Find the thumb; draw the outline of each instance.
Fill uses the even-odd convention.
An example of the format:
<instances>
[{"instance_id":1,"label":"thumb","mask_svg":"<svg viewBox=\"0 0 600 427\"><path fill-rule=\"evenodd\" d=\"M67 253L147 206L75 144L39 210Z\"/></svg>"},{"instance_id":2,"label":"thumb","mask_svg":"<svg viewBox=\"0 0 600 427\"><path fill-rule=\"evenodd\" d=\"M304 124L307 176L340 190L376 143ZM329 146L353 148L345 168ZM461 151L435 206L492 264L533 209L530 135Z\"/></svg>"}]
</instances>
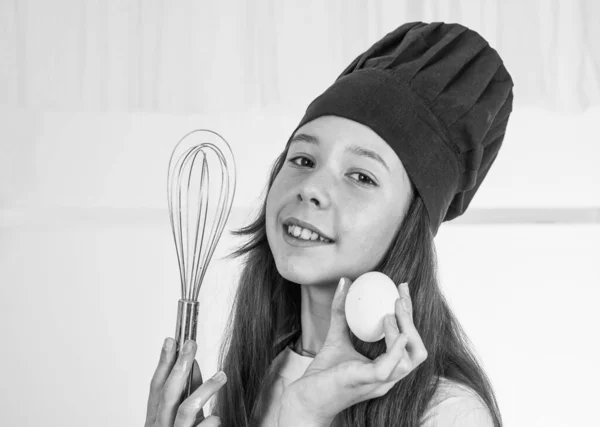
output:
<instances>
[{"instance_id":1,"label":"thumb","mask_svg":"<svg viewBox=\"0 0 600 427\"><path fill-rule=\"evenodd\" d=\"M349 288L352 282L349 278L342 277L337 287L332 304L331 312L330 325L325 343L334 343L350 341L349 327L347 323L345 311L345 303Z\"/></svg>"}]
</instances>

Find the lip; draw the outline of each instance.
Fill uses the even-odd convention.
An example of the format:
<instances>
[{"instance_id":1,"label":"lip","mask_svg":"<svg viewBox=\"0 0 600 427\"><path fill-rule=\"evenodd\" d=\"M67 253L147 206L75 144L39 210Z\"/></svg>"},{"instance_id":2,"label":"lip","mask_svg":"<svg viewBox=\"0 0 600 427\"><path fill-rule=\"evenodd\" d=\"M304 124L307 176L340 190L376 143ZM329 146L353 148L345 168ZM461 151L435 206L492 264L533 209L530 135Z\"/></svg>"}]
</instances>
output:
<instances>
[{"instance_id":1,"label":"lip","mask_svg":"<svg viewBox=\"0 0 600 427\"><path fill-rule=\"evenodd\" d=\"M320 230L320 229L308 222L302 221L295 217L288 217L282 221L282 225L284 225L284 232L286 226L291 223L318 233L321 237L325 238L334 242L335 240Z\"/></svg>"},{"instance_id":2,"label":"lip","mask_svg":"<svg viewBox=\"0 0 600 427\"><path fill-rule=\"evenodd\" d=\"M334 242L327 243L319 240L318 239L313 241L305 240L301 240L294 237L288 234L287 229L287 225L282 224L281 228L283 235L284 240L289 244L293 246L300 247L306 247L323 246L333 244Z\"/></svg>"}]
</instances>

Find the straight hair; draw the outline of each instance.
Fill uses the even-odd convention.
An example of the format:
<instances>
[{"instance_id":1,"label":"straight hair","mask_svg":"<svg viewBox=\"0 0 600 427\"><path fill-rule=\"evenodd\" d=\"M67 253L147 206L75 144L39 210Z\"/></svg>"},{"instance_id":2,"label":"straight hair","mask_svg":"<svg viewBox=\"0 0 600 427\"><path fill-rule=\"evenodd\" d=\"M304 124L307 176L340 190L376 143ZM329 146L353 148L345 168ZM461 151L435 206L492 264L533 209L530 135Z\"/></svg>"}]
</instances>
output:
<instances>
[{"instance_id":1,"label":"straight hair","mask_svg":"<svg viewBox=\"0 0 600 427\"><path fill-rule=\"evenodd\" d=\"M422 201L413 187L413 197L403 221L382 260L374 271L379 271L390 277L396 284L409 282L414 322L428 353L427 359L381 397L360 402L340 412L337 416L346 427L414 427L420 424L442 377L455 381L473 390L483 401L489 410L496 427L502 427L502 420L491 384L471 347L471 343L440 290L437 275L437 257L428 214ZM226 371L228 382L213 399L212 413L220 418L222 427L252 427L258 398L264 386L269 367L276 356L301 334L301 286L287 280L279 274L266 236L266 195L260 211L253 223L231 233L237 236L246 236L248 241L226 258L245 256L239 283L218 356L219 370ZM351 333L351 341L357 352L372 360L387 351L384 339L371 343L363 342ZM287 156L289 144L272 166L267 188L267 195Z\"/></svg>"}]
</instances>

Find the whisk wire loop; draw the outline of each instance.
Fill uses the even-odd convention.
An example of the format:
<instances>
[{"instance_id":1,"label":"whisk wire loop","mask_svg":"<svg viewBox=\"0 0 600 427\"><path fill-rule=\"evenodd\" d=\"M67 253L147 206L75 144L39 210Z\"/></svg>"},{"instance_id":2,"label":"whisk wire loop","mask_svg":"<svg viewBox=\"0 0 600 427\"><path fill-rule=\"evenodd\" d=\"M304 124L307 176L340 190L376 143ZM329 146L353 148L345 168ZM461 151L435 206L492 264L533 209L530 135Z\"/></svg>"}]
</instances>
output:
<instances>
[{"instance_id":1,"label":"whisk wire loop","mask_svg":"<svg viewBox=\"0 0 600 427\"><path fill-rule=\"evenodd\" d=\"M182 291L182 298L190 300L187 290L186 284L192 283L190 277L191 272L189 266L194 265L193 260L189 259L189 233L185 226L189 223L189 217L192 212L187 203L188 201L186 196L189 192L192 169L195 157L199 154L205 155L198 147L192 147L185 151L177 160L175 165L176 177L169 176L169 208L171 217L173 232L176 243L177 256L179 265ZM176 202L177 206L176 215L173 217L172 208L172 194L176 194ZM176 178L176 189L171 188L173 182L172 178ZM187 174L187 180L183 179ZM187 215L183 219L182 215Z\"/></svg>"},{"instance_id":2,"label":"whisk wire loop","mask_svg":"<svg viewBox=\"0 0 600 427\"><path fill-rule=\"evenodd\" d=\"M198 253L203 256L198 264L203 266L195 276L192 299L197 300L201 284L206 273L209 260L211 259L217 245L219 237L222 233L228 216L230 211L230 207L227 209L221 210L217 220L213 222L209 235L211 238L207 251L202 254ZM226 159L216 147L211 144L207 144L207 148L210 148L214 150L222 164L221 173L221 180L222 184L217 205L223 207L223 197L229 194L230 185L229 180L224 172L228 168ZM207 164L205 158L203 172L206 172L205 187L203 184L203 189L206 195L206 208L204 211L204 223L202 228L205 230L206 220L206 216L209 200L209 177ZM229 207L230 203L228 199L224 205ZM203 231L202 242L204 238L204 231Z\"/></svg>"},{"instance_id":3,"label":"whisk wire loop","mask_svg":"<svg viewBox=\"0 0 600 427\"><path fill-rule=\"evenodd\" d=\"M206 160L206 156L203 152L201 186L199 190L200 196L200 204L199 215L197 215L195 233L193 255L193 267L189 283L193 284L188 291L190 294L189 299L198 300L193 295L193 291L201 285L198 279L199 272L206 268L206 260L200 257L207 252L203 252L199 249L204 247L204 243L206 224L207 214L209 203L209 194L208 190L210 182L209 183L208 165ZM213 235L214 224L209 234ZM201 230L201 237L197 236Z\"/></svg>"},{"instance_id":4,"label":"whisk wire loop","mask_svg":"<svg viewBox=\"0 0 600 427\"><path fill-rule=\"evenodd\" d=\"M168 193L170 217L177 253L183 299L197 301L201 284L230 212L235 191L235 162L230 147L224 139L212 131L200 130L190 132L181 139L173 153L169 164ZM214 152L218 161L221 174L220 189L216 217L212 222L210 232L206 230L210 200L210 191L211 176L207 154L208 151ZM217 137L215 143L203 140L186 149L177 157L178 148L185 143L186 146L195 141L185 141L194 132L203 132L202 136L210 140L208 132ZM194 181L193 169L197 163L201 163L201 175L198 183ZM199 184L197 192L198 204L191 206L190 198L194 196L194 187Z\"/></svg>"}]
</instances>

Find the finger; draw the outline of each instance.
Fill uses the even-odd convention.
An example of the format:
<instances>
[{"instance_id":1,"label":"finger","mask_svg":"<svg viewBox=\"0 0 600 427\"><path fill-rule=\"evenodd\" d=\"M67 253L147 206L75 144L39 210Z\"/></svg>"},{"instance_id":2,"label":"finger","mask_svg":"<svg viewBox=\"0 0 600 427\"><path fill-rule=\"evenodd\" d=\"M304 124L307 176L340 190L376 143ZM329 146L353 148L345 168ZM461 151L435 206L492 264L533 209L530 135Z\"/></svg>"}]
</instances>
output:
<instances>
[{"instance_id":1,"label":"finger","mask_svg":"<svg viewBox=\"0 0 600 427\"><path fill-rule=\"evenodd\" d=\"M372 374L371 382L379 382L383 383L388 382L391 380L396 368L403 358L407 358L405 354L405 348L408 338L406 334L400 333L396 339L390 350L385 353L375 360L373 364L371 364L371 376Z\"/></svg>"},{"instance_id":2,"label":"finger","mask_svg":"<svg viewBox=\"0 0 600 427\"><path fill-rule=\"evenodd\" d=\"M385 352L376 357L372 362L368 364L366 369L356 369L351 373L356 375L352 381L357 385L380 383L385 383L391 380L399 362L404 358L408 359L408 362L411 363L405 348L408 338L405 333L400 333L390 348Z\"/></svg>"},{"instance_id":3,"label":"finger","mask_svg":"<svg viewBox=\"0 0 600 427\"><path fill-rule=\"evenodd\" d=\"M350 279L342 277L337 287L332 304L331 313L330 324L325 343L333 343L350 340L349 327L347 323L345 312L345 302L348 291L352 283Z\"/></svg>"},{"instance_id":4,"label":"finger","mask_svg":"<svg viewBox=\"0 0 600 427\"><path fill-rule=\"evenodd\" d=\"M384 317L384 334L386 346L386 351L390 351L393 344L400 333L398 326L397 320L395 314L391 314Z\"/></svg>"},{"instance_id":5,"label":"finger","mask_svg":"<svg viewBox=\"0 0 600 427\"><path fill-rule=\"evenodd\" d=\"M156 418L161 426L172 426L175 419L184 387L187 385L187 380L192 367L197 347L195 342L191 340L187 340L183 346L176 362L173 366L171 371L162 389Z\"/></svg>"},{"instance_id":6,"label":"finger","mask_svg":"<svg viewBox=\"0 0 600 427\"><path fill-rule=\"evenodd\" d=\"M217 427L221 425L221 423L220 418L216 416L211 415L195 426L197 427Z\"/></svg>"},{"instance_id":7,"label":"finger","mask_svg":"<svg viewBox=\"0 0 600 427\"><path fill-rule=\"evenodd\" d=\"M202 375L198 364L196 360L193 361L192 372L192 392L196 391L203 383ZM204 419L204 415L202 407L201 406L199 415L201 420Z\"/></svg>"},{"instance_id":8,"label":"finger","mask_svg":"<svg viewBox=\"0 0 600 427\"><path fill-rule=\"evenodd\" d=\"M399 325L399 329L403 332L410 334L417 332L413 322L412 309L412 305L409 297L401 295L401 297L395 300L395 314Z\"/></svg>"},{"instance_id":9,"label":"finger","mask_svg":"<svg viewBox=\"0 0 600 427\"><path fill-rule=\"evenodd\" d=\"M411 300L407 283L400 284L400 299L396 300L396 306L395 308L396 314L401 331L406 334L408 338L408 342L406 346L407 351L414 365L417 365L423 362L428 355L420 335L417 330L414 324L413 319L412 301Z\"/></svg>"},{"instance_id":10,"label":"finger","mask_svg":"<svg viewBox=\"0 0 600 427\"><path fill-rule=\"evenodd\" d=\"M414 368L405 347L403 347L400 354L400 358L392 371L389 375L388 379L381 381L381 385L377 388L378 392L377 396L382 396L386 394L396 383L407 376Z\"/></svg>"},{"instance_id":11,"label":"finger","mask_svg":"<svg viewBox=\"0 0 600 427\"><path fill-rule=\"evenodd\" d=\"M216 375L203 384L179 406L173 427L193 427L205 417L201 414L203 406L208 402L208 400L222 388L226 382L226 377L223 372L222 380ZM200 426L205 426L201 422Z\"/></svg>"},{"instance_id":12,"label":"finger","mask_svg":"<svg viewBox=\"0 0 600 427\"><path fill-rule=\"evenodd\" d=\"M400 330L408 335L409 339L408 345L410 346L415 335L419 336L413 321L413 316L412 303L408 289L408 285L404 283L400 285L400 297L395 302L395 312L398 322Z\"/></svg>"},{"instance_id":13,"label":"finger","mask_svg":"<svg viewBox=\"0 0 600 427\"><path fill-rule=\"evenodd\" d=\"M404 299L404 298L408 299L407 303L408 305L408 309L407 309L411 314L412 316L412 303L410 293L409 286L407 282L403 282L405 283L401 283L398 287L400 298L400 299Z\"/></svg>"},{"instance_id":14,"label":"finger","mask_svg":"<svg viewBox=\"0 0 600 427\"><path fill-rule=\"evenodd\" d=\"M154 424L156 417L162 388L168 377L174 363L175 363L174 350L174 340L171 338L166 338L163 344L158 365L153 376L151 381L150 390L147 408L146 421L148 425Z\"/></svg>"},{"instance_id":15,"label":"finger","mask_svg":"<svg viewBox=\"0 0 600 427\"><path fill-rule=\"evenodd\" d=\"M415 367L412 362L406 350L406 347L404 347L400 357L400 359L390 375L389 382L394 383L394 384L409 374Z\"/></svg>"}]
</instances>

